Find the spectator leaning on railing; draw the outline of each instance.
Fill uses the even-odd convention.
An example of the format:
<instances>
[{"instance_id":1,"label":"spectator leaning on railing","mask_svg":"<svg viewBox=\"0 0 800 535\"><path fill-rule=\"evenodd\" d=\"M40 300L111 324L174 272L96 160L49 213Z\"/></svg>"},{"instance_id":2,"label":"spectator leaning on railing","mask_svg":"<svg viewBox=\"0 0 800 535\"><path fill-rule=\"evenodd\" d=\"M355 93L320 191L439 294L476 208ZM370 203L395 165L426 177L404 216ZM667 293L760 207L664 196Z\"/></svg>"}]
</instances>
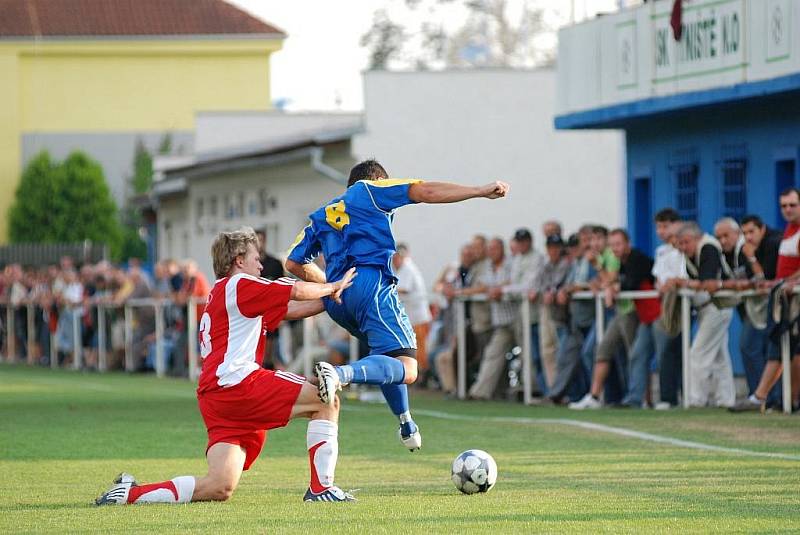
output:
<instances>
[{"instance_id":1,"label":"spectator leaning on railing","mask_svg":"<svg viewBox=\"0 0 800 535\"><path fill-rule=\"evenodd\" d=\"M784 280L783 290L789 299L797 299L793 291L800 277L800 192L794 187L782 192L779 197L780 209L787 225L780 243L775 275L777 280ZM770 344L765 367L755 391L746 399L735 406L733 410L765 410L772 390L782 375L782 367L780 347L776 344ZM790 333L790 350L792 354L791 365L791 396L793 405L798 404L800 395L800 349L797 337Z\"/></svg>"},{"instance_id":2,"label":"spectator leaning on railing","mask_svg":"<svg viewBox=\"0 0 800 535\"><path fill-rule=\"evenodd\" d=\"M569 404L570 408L579 410L600 408L602 404L600 397L609 374L612 360L617 352L624 349L630 360L633 354L631 350L641 318L648 325L658 317L657 300L641 300L637 308L631 301L631 308L617 306L617 315L611 321L603 339L597 348L591 387L590 392L579 401ZM608 281L604 289L608 299L613 300L619 291L632 291L653 288L653 281L651 273L653 262L651 258L640 251L631 247L627 232L622 229L614 229L609 235L609 246L620 264L616 277ZM641 405L645 386L646 377L641 377L641 368L650 362L647 355L647 363L631 362L630 368L633 373L629 381L630 397L623 399L623 404Z\"/></svg>"},{"instance_id":3,"label":"spectator leaning on railing","mask_svg":"<svg viewBox=\"0 0 800 535\"><path fill-rule=\"evenodd\" d=\"M517 308L516 304L503 300L503 287L508 285L511 280L511 266L505 255L504 241L497 236L488 242L488 255L491 263L490 268L480 280L476 281L476 287L482 291L488 291L489 295L492 327L491 336L484 350L477 379L469 391L470 398L487 400L492 398L505 365L505 354L513 346L515 338L514 332Z\"/></svg>"},{"instance_id":4,"label":"spectator leaning on railing","mask_svg":"<svg viewBox=\"0 0 800 535\"><path fill-rule=\"evenodd\" d=\"M691 289L697 292L693 298L693 305L697 310L697 332L691 344L689 359L690 367L690 395L688 401L690 406L702 407L707 405L725 407L733 407L735 400L735 390L730 355L728 349L728 330L732 317L732 309L725 307L720 308L713 302L710 294L722 288L723 264L722 248L716 238L703 232L695 222L687 222L682 224L677 233L678 239L678 247L686 257L686 263L689 279L675 279L671 282L677 286Z\"/></svg>"},{"instance_id":5,"label":"spectator leaning on railing","mask_svg":"<svg viewBox=\"0 0 800 535\"><path fill-rule=\"evenodd\" d=\"M568 304L569 317L568 330L560 343L556 361L556 375L549 393L550 401L560 405L567 395L572 402L581 399L589 389L590 371L583 363L584 359L582 355L586 354L586 360L593 361L594 349L594 337L590 336L595 324L595 309L593 300L570 299L571 293L589 289L589 282L597 276L593 260L593 252L591 248L592 227L587 225L581 228L577 237L577 243L572 252L574 259L566 278L556 297L558 303Z\"/></svg>"},{"instance_id":6,"label":"spectator leaning on railing","mask_svg":"<svg viewBox=\"0 0 800 535\"><path fill-rule=\"evenodd\" d=\"M653 347L639 346L638 351L655 352L658 368L660 401L654 404L656 409L664 410L678 405L678 395L682 382L682 358L681 335L667 332L663 316L652 326L652 337ZM685 256L677 248L677 231L681 223L679 214L673 208L665 208L656 213L654 218L657 235L662 242L656 249L652 272L657 288L662 295L669 287L668 281L672 279L687 279Z\"/></svg>"}]
</instances>

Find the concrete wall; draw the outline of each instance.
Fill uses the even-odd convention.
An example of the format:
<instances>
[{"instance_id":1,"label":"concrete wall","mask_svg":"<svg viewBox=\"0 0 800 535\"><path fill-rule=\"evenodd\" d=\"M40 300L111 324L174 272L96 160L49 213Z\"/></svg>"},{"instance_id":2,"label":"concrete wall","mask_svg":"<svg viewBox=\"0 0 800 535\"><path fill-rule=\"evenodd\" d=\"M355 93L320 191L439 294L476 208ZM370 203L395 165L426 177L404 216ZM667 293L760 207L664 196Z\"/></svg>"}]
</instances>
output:
<instances>
[{"instance_id":1,"label":"concrete wall","mask_svg":"<svg viewBox=\"0 0 800 535\"><path fill-rule=\"evenodd\" d=\"M144 132L107 132L101 133L81 132L59 133L27 133L22 136L22 168L38 153L43 150L48 150L52 157L59 160L64 159L74 150L80 150L88 154L102 165L106 180L119 207L123 206L126 195L127 181L133 174L133 162L137 140L141 139L152 155L156 154L165 132L142 131ZM190 130L170 131L173 152L182 153L192 152L193 134Z\"/></svg>"},{"instance_id":2,"label":"concrete wall","mask_svg":"<svg viewBox=\"0 0 800 535\"><path fill-rule=\"evenodd\" d=\"M362 117L360 113L319 112L297 113L290 113L279 111L253 111L241 112L202 112L197 114L195 122L195 152L201 153L244 146L255 143L261 143L286 138L290 136L327 130L356 128L361 122Z\"/></svg>"},{"instance_id":3,"label":"concrete wall","mask_svg":"<svg viewBox=\"0 0 800 535\"><path fill-rule=\"evenodd\" d=\"M557 132L553 126L556 95L556 74L550 69L532 71L484 70L405 73L369 72L365 74L365 134L355 136L353 152L357 158L377 157L392 176L450 180L472 185L498 179L506 180L513 186L509 198L499 201L474 200L454 205L405 207L397 212L394 226L397 239L407 242L429 285L444 264L457 258L458 247L476 233L509 237L517 227L529 227L535 234L535 246L542 248L541 223L549 218L561 219L567 232L574 232L581 223L590 222L617 225L624 221L624 142L622 133L610 131Z\"/></svg>"},{"instance_id":4,"label":"concrete wall","mask_svg":"<svg viewBox=\"0 0 800 535\"><path fill-rule=\"evenodd\" d=\"M7 239L7 211L13 200L24 158L22 146L33 136L39 139L37 147L44 146L43 134L75 135L79 138L85 134L116 135L122 132L134 134L139 132L186 131L193 127L194 115L198 110L266 110L270 108L269 59L271 53L282 48L280 39L172 39L155 37L151 39L85 39L65 40L49 39L23 40L3 39L0 43L0 176L0 244ZM55 145L54 152L60 152L65 142L60 138ZM116 153L124 152L128 147L116 146L110 150Z\"/></svg>"},{"instance_id":5,"label":"concrete wall","mask_svg":"<svg viewBox=\"0 0 800 535\"><path fill-rule=\"evenodd\" d=\"M189 180L188 195L162 199L159 207L158 236L158 259L191 257L197 260L200 267L210 280L214 280L210 251L211 242L219 231L235 229L243 225L267 229L267 248L271 253L281 256L285 254L297 234L307 223L307 216L325 202L342 193L342 186L314 172L307 157L271 167L224 172ZM326 148L324 163L346 173L353 164L348 143ZM266 211L262 214L260 197L263 193L269 200ZM242 213L238 213L241 195ZM216 210L212 213L211 206L215 202Z\"/></svg>"}]
</instances>

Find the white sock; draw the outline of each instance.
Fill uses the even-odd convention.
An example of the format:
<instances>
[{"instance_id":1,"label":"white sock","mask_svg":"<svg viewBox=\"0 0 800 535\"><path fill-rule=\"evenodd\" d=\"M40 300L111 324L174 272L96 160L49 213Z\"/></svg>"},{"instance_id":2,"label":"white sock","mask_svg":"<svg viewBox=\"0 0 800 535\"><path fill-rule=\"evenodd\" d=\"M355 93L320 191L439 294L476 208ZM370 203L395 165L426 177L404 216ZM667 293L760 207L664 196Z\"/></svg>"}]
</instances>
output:
<instances>
[{"instance_id":1,"label":"white sock","mask_svg":"<svg viewBox=\"0 0 800 535\"><path fill-rule=\"evenodd\" d=\"M318 493L333 485L335 469L338 456L338 425L328 420L311 420L308 425L307 434L307 445L309 452L311 475L311 481L310 485L312 492Z\"/></svg>"},{"instance_id":2,"label":"white sock","mask_svg":"<svg viewBox=\"0 0 800 535\"><path fill-rule=\"evenodd\" d=\"M168 481L158 483L142 485L138 487L132 487L129 493L128 503L186 503L191 501L195 486L195 477L191 476L180 476Z\"/></svg>"}]
</instances>

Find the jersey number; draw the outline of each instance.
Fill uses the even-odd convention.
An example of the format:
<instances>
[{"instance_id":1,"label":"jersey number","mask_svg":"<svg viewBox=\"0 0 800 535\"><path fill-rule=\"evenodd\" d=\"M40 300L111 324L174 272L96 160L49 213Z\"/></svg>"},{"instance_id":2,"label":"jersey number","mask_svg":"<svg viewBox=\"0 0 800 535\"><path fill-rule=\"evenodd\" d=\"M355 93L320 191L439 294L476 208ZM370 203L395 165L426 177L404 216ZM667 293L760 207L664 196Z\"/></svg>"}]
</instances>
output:
<instances>
[{"instance_id":1,"label":"jersey number","mask_svg":"<svg viewBox=\"0 0 800 535\"><path fill-rule=\"evenodd\" d=\"M327 223L332 227L338 231L342 230L344 226L348 225L350 222L349 216L346 212L346 207L344 201L339 201L339 202L326 206L325 210Z\"/></svg>"},{"instance_id":2,"label":"jersey number","mask_svg":"<svg viewBox=\"0 0 800 535\"><path fill-rule=\"evenodd\" d=\"M202 315L199 327L200 355L204 360L212 351L210 334L211 326L211 320L210 316L207 312Z\"/></svg>"}]
</instances>

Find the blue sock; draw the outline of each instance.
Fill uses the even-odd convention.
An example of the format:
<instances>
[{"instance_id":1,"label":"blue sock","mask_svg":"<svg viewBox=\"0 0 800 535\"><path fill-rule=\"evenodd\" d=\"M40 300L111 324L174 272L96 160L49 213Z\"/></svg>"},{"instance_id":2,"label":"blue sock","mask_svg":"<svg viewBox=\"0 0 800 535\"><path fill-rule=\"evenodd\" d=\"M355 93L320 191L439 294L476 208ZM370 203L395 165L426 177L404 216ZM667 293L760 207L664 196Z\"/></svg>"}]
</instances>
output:
<instances>
[{"instance_id":1,"label":"blue sock","mask_svg":"<svg viewBox=\"0 0 800 535\"><path fill-rule=\"evenodd\" d=\"M387 385L381 385L381 390L393 414L399 417L401 415L409 412L409 402L407 385L403 384L391 384Z\"/></svg>"},{"instance_id":2,"label":"blue sock","mask_svg":"<svg viewBox=\"0 0 800 535\"><path fill-rule=\"evenodd\" d=\"M370 355L359 360L351 365L337 366L336 370L342 383L366 384L377 385L402 385L405 375L405 370L402 362L392 357L384 355Z\"/></svg>"}]
</instances>

